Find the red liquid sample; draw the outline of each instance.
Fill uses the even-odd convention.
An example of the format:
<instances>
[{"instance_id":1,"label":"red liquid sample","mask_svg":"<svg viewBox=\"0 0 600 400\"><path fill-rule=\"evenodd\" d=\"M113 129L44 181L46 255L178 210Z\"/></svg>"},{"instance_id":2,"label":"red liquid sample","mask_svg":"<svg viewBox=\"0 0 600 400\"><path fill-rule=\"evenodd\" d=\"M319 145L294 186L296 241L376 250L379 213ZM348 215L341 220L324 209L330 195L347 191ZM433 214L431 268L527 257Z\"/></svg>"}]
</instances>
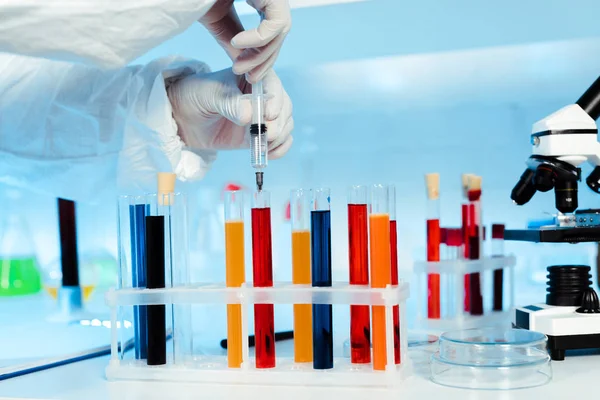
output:
<instances>
[{"instance_id":1,"label":"red liquid sample","mask_svg":"<svg viewBox=\"0 0 600 400\"><path fill-rule=\"evenodd\" d=\"M251 212L252 228L253 270L253 287L273 287L272 255L271 234L271 217L270 208L252 208ZM255 340L256 368L275 368L274 314L274 306L271 304L254 304Z\"/></svg>"},{"instance_id":2,"label":"red liquid sample","mask_svg":"<svg viewBox=\"0 0 600 400\"><path fill-rule=\"evenodd\" d=\"M367 204L348 204L348 210L349 232L349 250L350 284L361 285L369 285L369 279L368 236ZM370 311L369 306L355 305L351 305L350 309L351 327L350 331L351 351L351 363L371 363L371 352Z\"/></svg>"},{"instance_id":3,"label":"red liquid sample","mask_svg":"<svg viewBox=\"0 0 600 400\"><path fill-rule=\"evenodd\" d=\"M427 220L427 261L432 262L436 262L440 261L440 223L439 219ZM440 274L428 274L428 318L435 319L439 319L441 315L440 298Z\"/></svg>"},{"instance_id":4,"label":"red liquid sample","mask_svg":"<svg viewBox=\"0 0 600 400\"><path fill-rule=\"evenodd\" d=\"M391 259L391 285L398 285L398 266L397 243L397 222L394 220L390 220L390 237ZM399 309L399 305L395 305L393 308L394 344L394 354L395 364L400 364L400 330Z\"/></svg>"},{"instance_id":5,"label":"red liquid sample","mask_svg":"<svg viewBox=\"0 0 600 400\"><path fill-rule=\"evenodd\" d=\"M464 257L465 259L469 259L469 247L470 249L469 240L469 209L468 204L463 204L461 209L462 225ZM465 274L464 279L464 311L469 313L470 307L470 283L469 274Z\"/></svg>"}]
</instances>

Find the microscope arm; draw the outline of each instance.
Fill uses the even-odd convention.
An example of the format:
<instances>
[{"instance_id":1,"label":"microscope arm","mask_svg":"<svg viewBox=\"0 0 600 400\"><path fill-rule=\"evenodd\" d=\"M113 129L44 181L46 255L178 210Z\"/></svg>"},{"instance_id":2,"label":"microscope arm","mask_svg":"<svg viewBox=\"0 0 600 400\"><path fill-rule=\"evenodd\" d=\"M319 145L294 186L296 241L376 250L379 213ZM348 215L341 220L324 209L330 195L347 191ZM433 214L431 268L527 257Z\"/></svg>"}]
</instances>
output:
<instances>
[{"instance_id":1,"label":"microscope arm","mask_svg":"<svg viewBox=\"0 0 600 400\"><path fill-rule=\"evenodd\" d=\"M597 79L576 102L589 116L595 120L599 120L597 119L600 118L600 76Z\"/></svg>"}]
</instances>

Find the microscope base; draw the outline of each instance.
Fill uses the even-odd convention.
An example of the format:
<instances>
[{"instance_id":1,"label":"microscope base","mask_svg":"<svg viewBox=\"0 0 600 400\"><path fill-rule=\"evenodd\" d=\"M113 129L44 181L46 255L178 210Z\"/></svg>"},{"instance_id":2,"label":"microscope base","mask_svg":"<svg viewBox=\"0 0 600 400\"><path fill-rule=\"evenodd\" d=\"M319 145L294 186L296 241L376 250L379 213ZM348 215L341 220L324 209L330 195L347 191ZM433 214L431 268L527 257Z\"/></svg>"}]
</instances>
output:
<instances>
[{"instance_id":1,"label":"microscope base","mask_svg":"<svg viewBox=\"0 0 600 400\"><path fill-rule=\"evenodd\" d=\"M552 361L564 361L566 350L589 349L600 348L600 314L580 314L575 311L580 307L568 306L551 306L544 304L537 304L516 308L513 327L545 333L548 337L548 348Z\"/></svg>"},{"instance_id":2,"label":"microscope base","mask_svg":"<svg viewBox=\"0 0 600 400\"><path fill-rule=\"evenodd\" d=\"M547 335L548 339L548 344L547 344L550 356L553 361L563 361L565 358L565 350L592 349L600 348L600 334L584 334L582 335L575 335L557 336Z\"/></svg>"}]
</instances>

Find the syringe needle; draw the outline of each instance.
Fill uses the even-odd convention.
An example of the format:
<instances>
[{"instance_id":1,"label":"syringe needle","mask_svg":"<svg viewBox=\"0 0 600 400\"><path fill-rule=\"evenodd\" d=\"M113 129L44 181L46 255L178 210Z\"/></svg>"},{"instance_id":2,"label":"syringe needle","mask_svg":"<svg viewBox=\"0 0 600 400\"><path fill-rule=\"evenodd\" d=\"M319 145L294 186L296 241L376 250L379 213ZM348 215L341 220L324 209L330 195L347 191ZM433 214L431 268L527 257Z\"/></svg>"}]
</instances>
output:
<instances>
[{"instance_id":1,"label":"syringe needle","mask_svg":"<svg viewBox=\"0 0 600 400\"><path fill-rule=\"evenodd\" d=\"M256 177L256 180L257 190L260 191L262 190L263 184L263 172L257 172L255 173Z\"/></svg>"}]
</instances>

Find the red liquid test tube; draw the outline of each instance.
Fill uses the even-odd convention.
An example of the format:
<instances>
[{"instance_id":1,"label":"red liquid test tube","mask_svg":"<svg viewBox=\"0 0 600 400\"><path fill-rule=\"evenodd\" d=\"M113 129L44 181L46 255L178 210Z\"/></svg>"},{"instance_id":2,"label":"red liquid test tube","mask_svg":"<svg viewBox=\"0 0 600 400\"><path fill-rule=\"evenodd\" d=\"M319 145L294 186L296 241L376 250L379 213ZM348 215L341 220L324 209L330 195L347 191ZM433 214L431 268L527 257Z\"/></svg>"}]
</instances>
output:
<instances>
[{"instance_id":1,"label":"red liquid test tube","mask_svg":"<svg viewBox=\"0 0 600 400\"><path fill-rule=\"evenodd\" d=\"M263 190L254 193L254 203L251 211L252 233L253 283L253 287L273 287L272 255L270 193ZM272 368L276 365L274 331L274 304L254 304L255 341L256 368Z\"/></svg>"},{"instance_id":2,"label":"red liquid test tube","mask_svg":"<svg viewBox=\"0 0 600 400\"><path fill-rule=\"evenodd\" d=\"M389 185L388 187L390 223L390 238L391 260L391 285L399 285L398 256L397 222L396 213L396 189L394 185ZM400 364L401 360L400 345L400 316L399 305L395 305L393 308L394 344L394 358L395 364Z\"/></svg>"},{"instance_id":3,"label":"red liquid test tube","mask_svg":"<svg viewBox=\"0 0 600 400\"><path fill-rule=\"evenodd\" d=\"M348 193L349 263L349 281L351 285L369 285L368 225L368 214L367 203L368 191L367 186L357 185L349 188ZM350 323L351 363L371 363L371 344L370 311L369 305L350 305Z\"/></svg>"},{"instance_id":4,"label":"red liquid test tube","mask_svg":"<svg viewBox=\"0 0 600 400\"><path fill-rule=\"evenodd\" d=\"M462 204L461 211L461 219L462 225L461 225L463 237L463 255L465 260L470 259L469 250L470 250L469 243L469 204ZM470 312L470 283L469 274L464 274L464 312ZM463 196L465 200L468 200L468 182L470 174L462 174L462 184Z\"/></svg>"},{"instance_id":5,"label":"red liquid test tube","mask_svg":"<svg viewBox=\"0 0 600 400\"><path fill-rule=\"evenodd\" d=\"M439 174L435 173L425 175L428 202L427 223L427 262L440 262L440 251L441 237L439 212ZM428 274L428 318L433 319L439 319L441 316L440 291L440 274Z\"/></svg>"},{"instance_id":6,"label":"red liquid test tube","mask_svg":"<svg viewBox=\"0 0 600 400\"><path fill-rule=\"evenodd\" d=\"M478 260L481 258L483 229L481 218L481 207L480 203L481 191L481 177L471 175L469 178L469 188L468 192L469 206L468 208L469 212L469 259L474 260ZM470 303L470 309L469 311L471 315L483 315L483 299L481 289L481 284L480 273L472 273L469 275Z\"/></svg>"}]
</instances>

